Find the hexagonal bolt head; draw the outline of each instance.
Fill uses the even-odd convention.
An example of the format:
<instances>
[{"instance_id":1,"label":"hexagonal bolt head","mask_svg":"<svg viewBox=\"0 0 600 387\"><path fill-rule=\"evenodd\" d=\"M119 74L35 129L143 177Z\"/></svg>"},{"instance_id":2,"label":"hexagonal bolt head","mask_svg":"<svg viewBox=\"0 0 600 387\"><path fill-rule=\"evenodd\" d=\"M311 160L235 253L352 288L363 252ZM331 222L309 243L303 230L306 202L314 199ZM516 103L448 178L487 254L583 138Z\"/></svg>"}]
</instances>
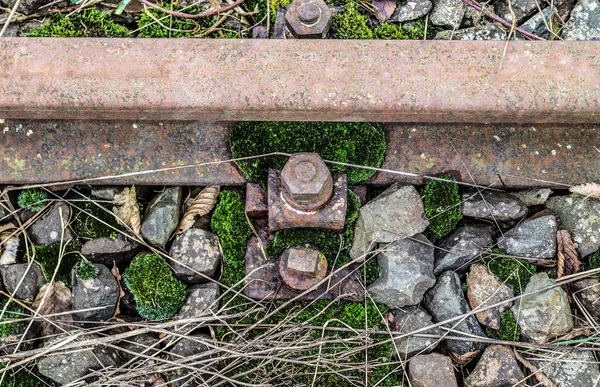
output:
<instances>
[{"instance_id":1,"label":"hexagonal bolt head","mask_svg":"<svg viewBox=\"0 0 600 387\"><path fill-rule=\"evenodd\" d=\"M308 244L304 244L288 248L281 254L278 265L278 272L284 284L291 289L298 291L302 291L311 288L327 276L327 260L324 254L313 246Z\"/></svg>"},{"instance_id":2,"label":"hexagonal bolt head","mask_svg":"<svg viewBox=\"0 0 600 387\"><path fill-rule=\"evenodd\" d=\"M317 273L319 261L319 255L315 250L295 249L290 249L286 269L289 274L296 275L300 274L315 278Z\"/></svg>"},{"instance_id":3,"label":"hexagonal bolt head","mask_svg":"<svg viewBox=\"0 0 600 387\"><path fill-rule=\"evenodd\" d=\"M319 155L315 153L298 153L291 156L281 172L281 181L283 188L283 195L287 202L293 207L300 210L309 211L315 211L322 207L331 197L333 190L333 180L330 172L325 164Z\"/></svg>"},{"instance_id":4,"label":"hexagonal bolt head","mask_svg":"<svg viewBox=\"0 0 600 387\"><path fill-rule=\"evenodd\" d=\"M285 16L286 25L291 33L295 38L325 38L330 28L332 17L331 11L327 5L323 0L295 0L290 6Z\"/></svg>"}]
</instances>

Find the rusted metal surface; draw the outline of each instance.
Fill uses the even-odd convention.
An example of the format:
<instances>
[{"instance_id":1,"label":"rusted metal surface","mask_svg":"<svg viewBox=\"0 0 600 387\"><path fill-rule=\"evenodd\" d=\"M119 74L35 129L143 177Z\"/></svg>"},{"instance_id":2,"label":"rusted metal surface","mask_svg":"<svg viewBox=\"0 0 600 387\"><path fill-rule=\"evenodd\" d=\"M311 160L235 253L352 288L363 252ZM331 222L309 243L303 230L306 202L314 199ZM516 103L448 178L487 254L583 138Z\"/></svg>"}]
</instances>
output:
<instances>
[{"instance_id":1,"label":"rusted metal surface","mask_svg":"<svg viewBox=\"0 0 600 387\"><path fill-rule=\"evenodd\" d=\"M43 119L222 120L422 122L442 122L597 123L600 112L600 42L549 42L435 41L384 41L217 39L84 39L0 38L0 118Z\"/></svg>"},{"instance_id":2,"label":"rusted metal surface","mask_svg":"<svg viewBox=\"0 0 600 387\"><path fill-rule=\"evenodd\" d=\"M269 212L268 218L270 231L273 232L279 230L291 228L318 228L327 229L340 232L344 229L347 204L347 179L345 174L333 175L333 193L330 200L322 207L317 210L311 211L298 210L288 203L283 194L280 173L278 170L269 169L268 178L268 193L267 191Z\"/></svg>"},{"instance_id":3,"label":"rusted metal surface","mask_svg":"<svg viewBox=\"0 0 600 387\"><path fill-rule=\"evenodd\" d=\"M307 245L290 247L284 251L279 258L278 269L280 277L285 284L292 289L298 291L303 291L311 288L317 284L327 276L327 261L325 255L313 246Z\"/></svg>"},{"instance_id":4,"label":"rusted metal surface","mask_svg":"<svg viewBox=\"0 0 600 387\"><path fill-rule=\"evenodd\" d=\"M282 193L287 203L296 209L304 211L315 211L322 207L330 199L333 192L333 181L330 171L320 156L316 153L296 153L291 156L286 163L283 168L280 175L282 187Z\"/></svg>"},{"instance_id":5,"label":"rusted metal surface","mask_svg":"<svg viewBox=\"0 0 600 387\"><path fill-rule=\"evenodd\" d=\"M92 184L240 185L246 180L233 163L218 163L197 167L169 170L163 169L232 159L228 145L229 124L209 122L160 122L90 121L22 121L4 120L0 125L0 184L34 184L104 177L127 174L123 177L90 181ZM136 174L140 171L164 170L152 173Z\"/></svg>"},{"instance_id":6,"label":"rusted metal surface","mask_svg":"<svg viewBox=\"0 0 600 387\"><path fill-rule=\"evenodd\" d=\"M266 258L258 245L258 237L252 236L248 242L245 258L246 286L244 290L244 294L254 299L261 300L282 300L297 297L300 292L285 286L279 274L279 265L277 260ZM360 281L356 270L349 268L342 270L335 270L330 279L320 286L300 298L302 300L327 299L340 299L350 301L359 301L364 300L364 288Z\"/></svg>"},{"instance_id":7,"label":"rusted metal surface","mask_svg":"<svg viewBox=\"0 0 600 387\"><path fill-rule=\"evenodd\" d=\"M463 182L499 187L520 188L544 186L562 188L566 185L600 181L600 125L579 126L571 125L457 125L449 124L429 125L391 124L387 126L388 145L382 168L419 175L432 175L451 170L459 171ZM396 181L417 184L425 182L422 178L383 172L378 172L369 182L373 184L389 184Z\"/></svg>"},{"instance_id":8,"label":"rusted metal surface","mask_svg":"<svg viewBox=\"0 0 600 387\"><path fill-rule=\"evenodd\" d=\"M323 38L326 36L331 24L332 13L327 4L322 0L294 0L285 14L286 25L294 37L299 38Z\"/></svg>"},{"instance_id":9,"label":"rusted metal surface","mask_svg":"<svg viewBox=\"0 0 600 387\"><path fill-rule=\"evenodd\" d=\"M246 185L245 206L245 210L248 216L254 218L262 218L268 216L267 197L265 190L258 184L248 183Z\"/></svg>"}]
</instances>

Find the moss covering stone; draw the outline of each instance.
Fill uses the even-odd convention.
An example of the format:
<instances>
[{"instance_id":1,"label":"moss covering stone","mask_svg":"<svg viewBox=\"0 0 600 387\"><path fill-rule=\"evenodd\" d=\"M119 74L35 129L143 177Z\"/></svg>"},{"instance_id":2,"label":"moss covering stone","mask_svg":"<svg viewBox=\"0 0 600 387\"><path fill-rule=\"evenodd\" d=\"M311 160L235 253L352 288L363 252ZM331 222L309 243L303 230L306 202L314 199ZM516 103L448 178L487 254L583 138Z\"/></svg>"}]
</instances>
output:
<instances>
[{"instance_id":1,"label":"moss covering stone","mask_svg":"<svg viewBox=\"0 0 600 387\"><path fill-rule=\"evenodd\" d=\"M82 260L80 264L77 267L75 271L77 276L82 280L88 280L96 278L98 274L99 270L95 265L86 260Z\"/></svg>"},{"instance_id":2,"label":"moss covering stone","mask_svg":"<svg viewBox=\"0 0 600 387\"><path fill-rule=\"evenodd\" d=\"M117 238L118 230L122 229L112 212L112 208L100 203L87 202L78 206L81 210L73 208L74 214L72 225L73 230L79 238L86 239L95 239L105 237Z\"/></svg>"},{"instance_id":3,"label":"moss covering stone","mask_svg":"<svg viewBox=\"0 0 600 387\"><path fill-rule=\"evenodd\" d=\"M61 281L71 288L71 273L73 268L81 259L80 254L72 242L64 243L62 260L60 258L61 250L61 243L58 242L53 244L38 246L33 246L34 254L31 254L35 261L40 264L45 277L50 281L56 269L55 281ZM60 259L60 264L57 268Z\"/></svg>"},{"instance_id":4,"label":"moss covering stone","mask_svg":"<svg viewBox=\"0 0 600 387\"><path fill-rule=\"evenodd\" d=\"M532 275L536 274L536 266L525 260L508 256L504 251L497 249L492 249L491 254L484 258L484 259L488 260L488 265L490 272L500 279L501 281L505 281L512 286L516 294L520 294L527 284Z\"/></svg>"},{"instance_id":5,"label":"moss covering stone","mask_svg":"<svg viewBox=\"0 0 600 387\"><path fill-rule=\"evenodd\" d=\"M324 159L353 164L375 167L379 167L382 163L386 147L385 135L381 125L368 123L332 123L310 122L240 122L232 129L230 135L230 147L234 158L253 156L276 152L294 153L299 152L315 152L320 154ZM250 182L265 184L268 167L282 168L288 157L274 156L236 162ZM336 165L327 165L333 171L347 172L349 184L357 184L371 177L375 171Z\"/></svg>"},{"instance_id":6,"label":"moss covering stone","mask_svg":"<svg viewBox=\"0 0 600 387\"><path fill-rule=\"evenodd\" d=\"M126 37L130 33L127 29L111 20L106 13L100 11L95 8L90 8L83 11L68 16L60 13L56 13L52 15L50 23L46 24L39 28L31 30L28 34L29 37Z\"/></svg>"},{"instance_id":7,"label":"moss covering stone","mask_svg":"<svg viewBox=\"0 0 600 387\"><path fill-rule=\"evenodd\" d=\"M42 210L47 204L48 196L46 192L42 190L38 189L28 189L20 192L18 196L17 203L20 208L22 208L37 212Z\"/></svg>"},{"instance_id":8,"label":"moss covering stone","mask_svg":"<svg viewBox=\"0 0 600 387\"><path fill-rule=\"evenodd\" d=\"M450 175L441 175L440 178L452 181L428 180L426 183L422 193L424 209L430 223L426 231L426 235L430 240L435 241L445 236L455 229L457 225L463 216L461 210L461 200L458 185Z\"/></svg>"},{"instance_id":9,"label":"moss covering stone","mask_svg":"<svg viewBox=\"0 0 600 387\"><path fill-rule=\"evenodd\" d=\"M501 321L499 329L495 330L490 328L486 328L486 333L488 337L500 340L515 341L519 341L521 336L520 328L516 322L513 312L510 310L505 310L501 315Z\"/></svg>"},{"instance_id":10,"label":"moss covering stone","mask_svg":"<svg viewBox=\"0 0 600 387\"><path fill-rule=\"evenodd\" d=\"M9 322L10 319L22 319L24 311L23 307L7 298L0 302L0 312L6 307L6 309L0 321L0 337L5 337L17 334L19 332L20 328L24 326L25 322Z\"/></svg>"},{"instance_id":11,"label":"moss covering stone","mask_svg":"<svg viewBox=\"0 0 600 387\"><path fill-rule=\"evenodd\" d=\"M157 254L145 254L136 257L125 271L123 277L126 285L134 296L136 304L136 308L140 316L148 320L162 320L170 318L175 315L186 300L187 286L176 278L165 260Z\"/></svg>"}]
</instances>

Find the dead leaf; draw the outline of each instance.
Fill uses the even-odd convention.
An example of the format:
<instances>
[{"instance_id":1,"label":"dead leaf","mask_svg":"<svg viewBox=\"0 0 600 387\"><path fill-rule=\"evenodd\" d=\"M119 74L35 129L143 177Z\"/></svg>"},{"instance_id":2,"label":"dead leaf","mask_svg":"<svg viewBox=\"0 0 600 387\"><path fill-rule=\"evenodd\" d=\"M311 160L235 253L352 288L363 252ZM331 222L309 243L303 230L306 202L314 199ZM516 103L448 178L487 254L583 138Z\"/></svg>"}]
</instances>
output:
<instances>
[{"instance_id":1,"label":"dead leaf","mask_svg":"<svg viewBox=\"0 0 600 387\"><path fill-rule=\"evenodd\" d=\"M569 191L580 195L588 197L592 197L600 199L600 183L586 183L588 184L583 184L571 187L570 187Z\"/></svg>"},{"instance_id":2,"label":"dead leaf","mask_svg":"<svg viewBox=\"0 0 600 387\"><path fill-rule=\"evenodd\" d=\"M376 15L378 19L381 23L385 22L391 17L394 12L396 8L396 0L373 0L372 3L376 10Z\"/></svg>"},{"instance_id":3,"label":"dead leaf","mask_svg":"<svg viewBox=\"0 0 600 387\"><path fill-rule=\"evenodd\" d=\"M532 373L539 383L538 386L545 387L558 387L551 380L546 377L544 373L528 361L521 356L515 348L512 349L518 361L522 363L525 368L526 368Z\"/></svg>"},{"instance_id":4,"label":"dead leaf","mask_svg":"<svg viewBox=\"0 0 600 387\"><path fill-rule=\"evenodd\" d=\"M196 219L209 213L217 202L220 189L220 186L208 186L203 189L194 199L189 208L185 212L177 230L176 234L180 234L192 227L196 220Z\"/></svg>"},{"instance_id":5,"label":"dead leaf","mask_svg":"<svg viewBox=\"0 0 600 387\"><path fill-rule=\"evenodd\" d=\"M131 228L135 234L139 235L141 228L141 219L138 202L137 200L135 186L130 187L132 188L126 188L119 194L115 195L113 202L114 206L113 211L118 219L127 226Z\"/></svg>"},{"instance_id":6,"label":"dead leaf","mask_svg":"<svg viewBox=\"0 0 600 387\"><path fill-rule=\"evenodd\" d=\"M120 303L121 299L125 296L125 293L121 285L121 278L120 272L117 266L115 261L113 261L113 267L111 270L112 275L114 276L116 280L119 287L119 296L116 305L115 311L112 317L113 318L120 314Z\"/></svg>"},{"instance_id":7,"label":"dead leaf","mask_svg":"<svg viewBox=\"0 0 600 387\"><path fill-rule=\"evenodd\" d=\"M55 335L66 331L70 331L73 323L73 318L71 313L61 314L72 310L71 303L71 292L64 283L59 281L59 282L45 284L39 291L32 305L32 310L38 310L38 316L34 321L41 338L47 340L52 339Z\"/></svg>"},{"instance_id":8,"label":"dead leaf","mask_svg":"<svg viewBox=\"0 0 600 387\"><path fill-rule=\"evenodd\" d=\"M11 223L7 223L9 224L0 225L0 265L7 265L16 263L17 253L19 248L20 242L18 236L17 228Z\"/></svg>"},{"instance_id":9,"label":"dead leaf","mask_svg":"<svg viewBox=\"0 0 600 387\"><path fill-rule=\"evenodd\" d=\"M567 230L558 230L557 233L557 276L558 278L576 273L580 270L580 262L570 234Z\"/></svg>"}]
</instances>

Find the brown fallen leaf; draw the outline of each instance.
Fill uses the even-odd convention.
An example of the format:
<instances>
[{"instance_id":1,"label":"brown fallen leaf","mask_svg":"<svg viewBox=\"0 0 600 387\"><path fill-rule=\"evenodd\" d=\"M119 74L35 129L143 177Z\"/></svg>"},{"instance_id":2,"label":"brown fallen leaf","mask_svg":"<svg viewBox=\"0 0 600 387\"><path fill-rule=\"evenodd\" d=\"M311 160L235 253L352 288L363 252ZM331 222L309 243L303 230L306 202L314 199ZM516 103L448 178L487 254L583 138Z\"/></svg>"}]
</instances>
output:
<instances>
[{"instance_id":1,"label":"brown fallen leaf","mask_svg":"<svg viewBox=\"0 0 600 387\"><path fill-rule=\"evenodd\" d=\"M196 220L196 219L209 213L216 204L220 190L220 186L207 186L195 197L190 206L185 212L183 217L175 234L180 234L192 227Z\"/></svg>"},{"instance_id":2,"label":"brown fallen leaf","mask_svg":"<svg viewBox=\"0 0 600 387\"><path fill-rule=\"evenodd\" d=\"M567 230L557 230L557 276L558 278L576 273L580 270L580 262L570 234Z\"/></svg>"},{"instance_id":3,"label":"brown fallen leaf","mask_svg":"<svg viewBox=\"0 0 600 387\"><path fill-rule=\"evenodd\" d=\"M117 266L115 261L113 261L113 267L111 270L112 275L114 276L117 281L118 287L119 285L119 296L117 300L115 311L112 317L112 318L116 318L120 313L120 304L121 300L125 295L125 293L121 285L121 278L120 272Z\"/></svg>"},{"instance_id":4,"label":"brown fallen leaf","mask_svg":"<svg viewBox=\"0 0 600 387\"><path fill-rule=\"evenodd\" d=\"M114 206L113 211L119 221L132 229L135 234L139 235L141 228L141 219L138 202L137 200L135 186L130 187L132 188L125 188L120 194L116 194L113 201Z\"/></svg>"},{"instance_id":5,"label":"brown fallen leaf","mask_svg":"<svg viewBox=\"0 0 600 387\"><path fill-rule=\"evenodd\" d=\"M51 340L54 335L68 331L70 331L73 323L73 318L71 313L61 314L72 310L71 303L71 292L64 283L59 281L59 282L45 284L39 291L32 305L32 310L39 310L38 315L35 319L34 323L41 338L45 340Z\"/></svg>"},{"instance_id":6,"label":"brown fallen leaf","mask_svg":"<svg viewBox=\"0 0 600 387\"><path fill-rule=\"evenodd\" d=\"M580 195L588 197L592 197L600 199L600 183L587 183L585 184L578 185L569 188L569 191Z\"/></svg>"},{"instance_id":7,"label":"brown fallen leaf","mask_svg":"<svg viewBox=\"0 0 600 387\"><path fill-rule=\"evenodd\" d=\"M396 8L396 0L373 0L372 3L376 10L376 15L380 23L386 22L391 17L394 12Z\"/></svg>"},{"instance_id":8,"label":"brown fallen leaf","mask_svg":"<svg viewBox=\"0 0 600 387\"><path fill-rule=\"evenodd\" d=\"M16 263L17 255L20 243L18 235L17 228L11 223L7 223L9 224L0 225L0 265L7 265L11 264Z\"/></svg>"},{"instance_id":9,"label":"brown fallen leaf","mask_svg":"<svg viewBox=\"0 0 600 387\"><path fill-rule=\"evenodd\" d=\"M552 381L545 376L545 374L531 363L522 357L514 347L513 351L517 360L523 364L523 366L529 370L539 383L538 386L545 387L558 387Z\"/></svg>"}]
</instances>

